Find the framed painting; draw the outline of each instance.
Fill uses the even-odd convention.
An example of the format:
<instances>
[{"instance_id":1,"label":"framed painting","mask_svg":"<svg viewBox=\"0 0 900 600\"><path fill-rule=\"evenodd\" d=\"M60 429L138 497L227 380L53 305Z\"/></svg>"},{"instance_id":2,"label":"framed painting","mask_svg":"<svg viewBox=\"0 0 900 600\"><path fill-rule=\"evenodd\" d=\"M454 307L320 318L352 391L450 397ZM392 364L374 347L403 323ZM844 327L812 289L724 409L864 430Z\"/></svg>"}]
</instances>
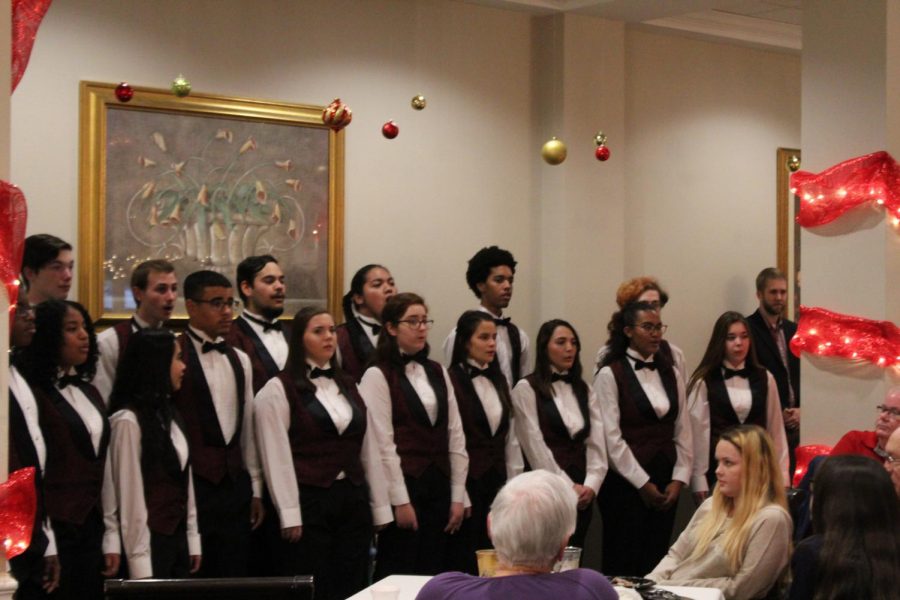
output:
<instances>
[{"instance_id":1,"label":"framed painting","mask_svg":"<svg viewBox=\"0 0 900 600\"><path fill-rule=\"evenodd\" d=\"M322 125L322 107L199 94L179 98L168 90L134 87L134 97L127 103L117 101L114 84L82 82L80 89L80 193L78 262L80 299L101 326L126 318L135 310L129 284L132 268L144 260L163 258L173 263L180 283L190 273L203 268L220 272L234 283L236 267L245 257L267 253L276 257L286 275L286 317L307 305L323 305L335 314L340 305L343 256L343 136ZM187 318L181 297L174 316L176 323Z\"/></svg>"}]
</instances>

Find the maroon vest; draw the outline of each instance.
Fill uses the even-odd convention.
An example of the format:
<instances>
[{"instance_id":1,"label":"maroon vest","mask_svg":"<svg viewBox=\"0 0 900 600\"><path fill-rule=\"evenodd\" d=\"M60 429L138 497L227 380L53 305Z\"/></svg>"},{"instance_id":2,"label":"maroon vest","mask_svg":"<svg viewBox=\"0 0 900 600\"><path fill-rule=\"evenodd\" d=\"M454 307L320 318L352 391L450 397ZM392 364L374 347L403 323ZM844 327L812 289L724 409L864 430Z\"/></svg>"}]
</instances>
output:
<instances>
[{"instance_id":1,"label":"maroon vest","mask_svg":"<svg viewBox=\"0 0 900 600\"><path fill-rule=\"evenodd\" d=\"M449 479L450 475L448 421L448 392L442 368L438 362L428 360L424 366L429 381L437 399L438 415L436 422L432 425L418 395L405 375L403 367L384 363L375 364L383 373L389 388L391 399L394 439L404 475L416 478L420 477L429 466L436 465Z\"/></svg>"},{"instance_id":2,"label":"maroon vest","mask_svg":"<svg viewBox=\"0 0 900 600\"><path fill-rule=\"evenodd\" d=\"M231 328L225 339L228 344L245 352L250 357L252 373L252 385L254 394L258 393L268 380L277 375L280 370L262 341L244 318L237 317L232 323Z\"/></svg>"},{"instance_id":3,"label":"maroon vest","mask_svg":"<svg viewBox=\"0 0 900 600\"><path fill-rule=\"evenodd\" d=\"M245 374L240 361L234 349L229 347L226 354L233 371L237 392L238 417L236 430L231 440L226 444L218 419L207 382L194 345L185 333L178 338L187 368L180 390L174 395L175 404L184 422L194 474L215 484L219 484L226 475L235 480L240 473L246 470L243 461L240 444L242 429L244 405Z\"/></svg>"},{"instance_id":4,"label":"maroon vest","mask_svg":"<svg viewBox=\"0 0 900 600\"><path fill-rule=\"evenodd\" d=\"M356 382L360 381L374 349L366 333L357 319L351 315L346 322L336 328L337 341L341 356L341 369Z\"/></svg>"},{"instance_id":5,"label":"maroon vest","mask_svg":"<svg viewBox=\"0 0 900 600\"><path fill-rule=\"evenodd\" d=\"M47 456L44 475L45 507L50 518L78 525L83 524L93 509L101 510L100 501L109 436L109 427L104 404L99 394L92 385L84 382L77 385L103 417L103 430L99 451L95 454L89 433L79 415L55 387L50 390L32 388L40 410L42 428L47 449Z\"/></svg>"},{"instance_id":6,"label":"maroon vest","mask_svg":"<svg viewBox=\"0 0 900 600\"><path fill-rule=\"evenodd\" d=\"M165 447L163 455L152 457L152 461L145 461L142 455L141 466L145 500L148 516L148 527L154 533L172 535L187 517L188 481L189 470L187 464L183 470L168 433L162 432L165 437ZM170 427L178 427L174 420Z\"/></svg>"},{"instance_id":7,"label":"maroon vest","mask_svg":"<svg viewBox=\"0 0 900 600\"><path fill-rule=\"evenodd\" d=\"M365 483L365 476L360 457L366 426L366 406L353 385L346 390L353 414L351 422L342 434L338 433L330 416L312 390L301 394L297 389L290 374L283 372L278 375L282 383L290 410L290 425L288 433L298 484L326 488L330 487L342 470L348 479L357 486Z\"/></svg>"},{"instance_id":8,"label":"maroon vest","mask_svg":"<svg viewBox=\"0 0 900 600\"><path fill-rule=\"evenodd\" d=\"M534 373L525 378L535 393L536 411L539 426L545 443L550 450L558 466L568 474L573 480L582 481L586 472L586 449L584 441L590 433L590 417L586 388L576 395L579 408L584 420L584 427L574 437L569 434L553 398L542 394L537 390Z\"/></svg>"},{"instance_id":9,"label":"maroon vest","mask_svg":"<svg viewBox=\"0 0 900 600\"><path fill-rule=\"evenodd\" d=\"M496 432L492 434L483 406L468 374L462 365L454 365L448 370L454 389L466 441L466 448L469 459L468 478L478 479L492 468L505 479L507 473L505 451L509 428L510 415L508 407L503 403L502 417ZM505 378L501 377L505 386Z\"/></svg>"},{"instance_id":10,"label":"maroon vest","mask_svg":"<svg viewBox=\"0 0 900 600\"><path fill-rule=\"evenodd\" d=\"M707 395L710 413L710 470L714 471L716 463L715 456L715 448L722 433L730 428L741 424L729 398L721 368L714 368L704 380L707 388ZM756 370L749 368L750 372L749 380L752 399L751 409L745 422L766 429L767 419L767 413L766 409L768 390L767 371L763 368Z\"/></svg>"},{"instance_id":11,"label":"maroon vest","mask_svg":"<svg viewBox=\"0 0 900 600\"><path fill-rule=\"evenodd\" d=\"M627 359L624 357L610 364L618 389L618 402L620 413L620 426L623 438L642 468L647 469L654 458L662 454L674 464L677 456L674 440L675 426L679 408L676 376L671 363L665 359L657 361L657 367L670 403L669 411L661 418L657 416Z\"/></svg>"},{"instance_id":12,"label":"maroon vest","mask_svg":"<svg viewBox=\"0 0 900 600\"><path fill-rule=\"evenodd\" d=\"M118 351L117 364L121 363L127 346L134 329L137 325L133 318L116 324L113 328L118 341Z\"/></svg>"}]
</instances>

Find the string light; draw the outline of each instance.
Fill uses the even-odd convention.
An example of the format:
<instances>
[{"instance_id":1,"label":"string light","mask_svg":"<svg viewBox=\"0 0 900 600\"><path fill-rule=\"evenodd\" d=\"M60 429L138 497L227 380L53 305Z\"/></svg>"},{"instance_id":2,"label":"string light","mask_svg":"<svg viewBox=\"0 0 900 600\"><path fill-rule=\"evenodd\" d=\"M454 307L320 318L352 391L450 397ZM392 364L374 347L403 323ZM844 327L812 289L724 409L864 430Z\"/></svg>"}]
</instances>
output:
<instances>
[{"instance_id":1,"label":"string light","mask_svg":"<svg viewBox=\"0 0 900 600\"><path fill-rule=\"evenodd\" d=\"M804 351L815 355L839 357L854 359L863 359L883 368L900 365L900 328L888 321L876 321L829 311L823 308L801 306L798 327L799 334L794 336L790 343L792 352L798 356Z\"/></svg>"}]
</instances>

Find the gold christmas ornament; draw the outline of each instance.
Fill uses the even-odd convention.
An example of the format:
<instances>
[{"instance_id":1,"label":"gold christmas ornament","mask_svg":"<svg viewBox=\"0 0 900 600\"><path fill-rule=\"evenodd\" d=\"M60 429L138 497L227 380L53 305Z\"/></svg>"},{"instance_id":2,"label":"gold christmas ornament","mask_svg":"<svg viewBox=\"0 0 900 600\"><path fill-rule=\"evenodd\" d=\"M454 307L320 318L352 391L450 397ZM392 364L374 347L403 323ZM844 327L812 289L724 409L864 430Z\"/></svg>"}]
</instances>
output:
<instances>
[{"instance_id":1,"label":"gold christmas ornament","mask_svg":"<svg viewBox=\"0 0 900 600\"><path fill-rule=\"evenodd\" d=\"M595 143L597 146L601 146L606 144L607 140L607 138L606 134L601 131L597 133L594 139L595 139Z\"/></svg>"},{"instance_id":2,"label":"gold christmas ornament","mask_svg":"<svg viewBox=\"0 0 900 600\"><path fill-rule=\"evenodd\" d=\"M411 106L416 110L422 110L426 107L427 103L426 98L420 94L413 97L411 101Z\"/></svg>"},{"instance_id":3,"label":"gold christmas ornament","mask_svg":"<svg viewBox=\"0 0 900 600\"><path fill-rule=\"evenodd\" d=\"M567 148L565 143L555 137L553 137L544 144L541 151L541 155L544 161L551 165L559 165L567 158Z\"/></svg>"},{"instance_id":4,"label":"gold christmas ornament","mask_svg":"<svg viewBox=\"0 0 900 600\"><path fill-rule=\"evenodd\" d=\"M795 172L799 170L800 166L800 158L796 155L791 155L787 162L787 167L791 172Z\"/></svg>"}]
</instances>

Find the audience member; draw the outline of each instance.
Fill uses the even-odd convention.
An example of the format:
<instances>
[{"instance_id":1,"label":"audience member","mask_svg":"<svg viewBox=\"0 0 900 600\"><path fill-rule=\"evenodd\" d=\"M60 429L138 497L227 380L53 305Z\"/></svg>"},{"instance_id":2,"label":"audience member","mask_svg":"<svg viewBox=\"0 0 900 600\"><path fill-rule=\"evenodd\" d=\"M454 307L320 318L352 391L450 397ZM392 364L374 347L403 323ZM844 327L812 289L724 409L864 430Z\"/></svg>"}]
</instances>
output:
<instances>
[{"instance_id":1,"label":"audience member","mask_svg":"<svg viewBox=\"0 0 900 600\"><path fill-rule=\"evenodd\" d=\"M900 429L896 429L891 435L885 446L887 454L884 464L885 468L890 475L898 496L900 498Z\"/></svg>"},{"instance_id":2,"label":"audience member","mask_svg":"<svg viewBox=\"0 0 900 600\"><path fill-rule=\"evenodd\" d=\"M747 600L764 597L784 578L790 555L791 519L787 511L784 482L772 442L764 430L754 425L742 425L722 433L715 450L717 484L711 497L702 503L688 525L664 558L647 577L659 583L676 585L720 588L727 600Z\"/></svg>"},{"instance_id":3,"label":"audience member","mask_svg":"<svg viewBox=\"0 0 900 600\"><path fill-rule=\"evenodd\" d=\"M397 292L392 274L384 267L376 264L369 264L359 269L351 280L350 289L342 298L342 306L345 322L336 329L338 349L337 358L342 368L353 380L358 382L369 365L370 360L375 351L382 328L382 311L387 300Z\"/></svg>"},{"instance_id":4,"label":"audience member","mask_svg":"<svg viewBox=\"0 0 900 600\"><path fill-rule=\"evenodd\" d=\"M887 454L885 445L891 434L900 427L900 386L895 386L887 391L883 404L876 406L877 414L874 431L864 431L852 430L845 434L831 450L831 456L849 454L854 454L868 457L884 464Z\"/></svg>"},{"instance_id":5,"label":"audience member","mask_svg":"<svg viewBox=\"0 0 900 600\"><path fill-rule=\"evenodd\" d=\"M22 274L26 285L29 301L33 306L50 299L66 300L71 287L74 270L74 264L72 246L58 237L48 234L34 234L25 239L22 267Z\"/></svg>"},{"instance_id":6,"label":"audience member","mask_svg":"<svg viewBox=\"0 0 900 600\"><path fill-rule=\"evenodd\" d=\"M441 574L427 582L417 596L417 600L476 600L496 598L514 598L524 600L559 598L567 600L615 600L618 595L604 576L589 569L575 569L557 573L551 571L560 558L575 527L578 498L570 482L562 477L543 470L536 470L512 478L498 493L491 507L488 528L498 555L499 567L492 578L481 578L454 572Z\"/></svg>"}]
</instances>

